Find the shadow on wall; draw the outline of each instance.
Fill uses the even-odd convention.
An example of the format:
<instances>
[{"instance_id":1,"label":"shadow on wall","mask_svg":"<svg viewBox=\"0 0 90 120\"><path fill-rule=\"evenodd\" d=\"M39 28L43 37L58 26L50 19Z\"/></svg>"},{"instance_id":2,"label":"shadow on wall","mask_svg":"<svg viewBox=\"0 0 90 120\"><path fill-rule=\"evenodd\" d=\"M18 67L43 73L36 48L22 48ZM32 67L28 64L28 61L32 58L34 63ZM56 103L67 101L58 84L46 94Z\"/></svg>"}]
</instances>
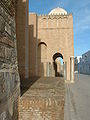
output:
<instances>
[{"instance_id":1,"label":"shadow on wall","mask_svg":"<svg viewBox=\"0 0 90 120\"><path fill-rule=\"evenodd\" d=\"M35 31L34 26L35 25L29 25L29 67L28 65L29 69L29 78L25 79L24 77L21 77L20 81L21 95L22 95L26 92L27 92L30 87L42 76L44 75L44 66L42 62L41 61L41 46L38 45L38 41L40 41L39 39L37 42L37 37L34 37L34 32L35 34L34 29Z\"/></svg>"},{"instance_id":2,"label":"shadow on wall","mask_svg":"<svg viewBox=\"0 0 90 120\"><path fill-rule=\"evenodd\" d=\"M29 25L29 76L37 76L37 39L38 38L34 37L34 25Z\"/></svg>"},{"instance_id":3,"label":"shadow on wall","mask_svg":"<svg viewBox=\"0 0 90 120\"><path fill-rule=\"evenodd\" d=\"M38 39L39 43L38 46L38 75L40 76L44 76L44 62L42 60L42 55L44 55L42 47L42 45L46 45L42 42L40 42L42 40Z\"/></svg>"},{"instance_id":4,"label":"shadow on wall","mask_svg":"<svg viewBox=\"0 0 90 120\"><path fill-rule=\"evenodd\" d=\"M44 65L41 61L41 45L37 44L39 43L37 42L41 40L37 40L37 34L36 32L35 34L35 29L37 31L34 27L34 25L29 25L29 76L32 76L30 77L35 76L43 76L44 74ZM36 37L34 37L35 35Z\"/></svg>"},{"instance_id":5,"label":"shadow on wall","mask_svg":"<svg viewBox=\"0 0 90 120\"><path fill-rule=\"evenodd\" d=\"M29 77L31 78L21 80L20 88L21 90L21 96L26 92L28 91L28 88L29 90L31 86L38 80L39 80L40 77Z\"/></svg>"},{"instance_id":6,"label":"shadow on wall","mask_svg":"<svg viewBox=\"0 0 90 120\"><path fill-rule=\"evenodd\" d=\"M28 62L29 62L28 66L29 74L28 72L29 76L30 77L26 78L22 76L21 77L20 82L21 96L26 92L27 92L30 87L39 79L37 72L37 67L38 69L37 64L37 39L38 38L34 37L34 25L29 25L29 43L28 48L29 46L28 53Z\"/></svg>"}]
</instances>

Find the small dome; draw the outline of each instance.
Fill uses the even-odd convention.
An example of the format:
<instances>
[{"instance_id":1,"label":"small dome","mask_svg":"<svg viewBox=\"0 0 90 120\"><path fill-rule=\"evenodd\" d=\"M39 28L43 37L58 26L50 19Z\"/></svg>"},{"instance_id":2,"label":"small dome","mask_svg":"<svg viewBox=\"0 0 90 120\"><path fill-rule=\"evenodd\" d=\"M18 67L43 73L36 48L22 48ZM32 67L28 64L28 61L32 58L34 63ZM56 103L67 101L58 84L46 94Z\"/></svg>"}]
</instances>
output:
<instances>
[{"instance_id":1,"label":"small dome","mask_svg":"<svg viewBox=\"0 0 90 120\"><path fill-rule=\"evenodd\" d=\"M62 8L58 8L60 7L56 8L52 10L51 11L49 14L50 15L61 15L64 14L62 15L67 14L67 11Z\"/></svg>"}]
</instances>

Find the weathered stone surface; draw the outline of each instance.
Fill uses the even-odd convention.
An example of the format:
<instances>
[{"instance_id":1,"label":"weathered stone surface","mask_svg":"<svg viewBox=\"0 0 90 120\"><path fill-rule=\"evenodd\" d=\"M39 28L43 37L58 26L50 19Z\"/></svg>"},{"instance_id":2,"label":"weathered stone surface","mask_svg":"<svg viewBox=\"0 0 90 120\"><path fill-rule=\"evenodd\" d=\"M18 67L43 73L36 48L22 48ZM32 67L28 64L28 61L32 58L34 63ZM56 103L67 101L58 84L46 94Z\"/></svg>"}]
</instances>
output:
<instances>
[{"instance_id":1,"label":"weathered stone surface","mask_svg":"<svg viewBox=\"0 0 90 120\"><path fill-rule=\"evenodd\" d=\"M53 78L41 78L37 79L37 80L31 87L31 85L29 81L30 80L23 81L22 89L24 94L22 96L19 101L19 120L64 120L64 109L65 95L65 91L64 80L60 78L55 78L51 77ZM31 80L34 78L30 79ZM28 89L27 91L25 90Z\"/></svg>"},{"instance_id":2,"label":"weathered stone surface","mask_svg":"<svg viewBox=\"0 0 90 120\"><path fill-rule=\"evenodd\" d=\"M0 5L2 5L3 6L4 4L4 9L6 9L9 13L9 14L13 16L14 14L15 16L15 7L17 0L1 0Z\"/></svg>"},{"instance_id":3,"label":"weathered stone surface","mask_svg":"<svg viewBox=\"0 0 90 120\"><path fill-rule=\"evenodd\" d=\"M18 99L20 95L20 81L18 71L17 60L16 45L15 28L15 17L12 12L12 16L9 11L11 7L9 6L13 6L11 2L3 0L1 0L0 3L0 120L17 120L18 114L17 106L18 102ZM12 8L11 12L13 10Z\"/></svg>"}]
</instances>

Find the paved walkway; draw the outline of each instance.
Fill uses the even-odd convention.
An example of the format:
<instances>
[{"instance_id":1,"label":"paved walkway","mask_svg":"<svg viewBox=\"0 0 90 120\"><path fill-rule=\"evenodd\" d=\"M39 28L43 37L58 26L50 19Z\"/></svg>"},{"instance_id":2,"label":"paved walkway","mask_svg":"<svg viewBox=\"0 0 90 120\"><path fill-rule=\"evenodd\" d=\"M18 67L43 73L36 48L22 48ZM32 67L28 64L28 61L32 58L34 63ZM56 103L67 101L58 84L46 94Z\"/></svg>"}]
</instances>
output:
<instances>
[{"instance_id":1,"label":"paved walkway","mask_svg":"<svg viewBox=\"0 0 90 120\"><path fill-rule=\"evenodd\" d=\"M65 120L90 120L90 77L89 75L85 75L77 74L75 76L75 83L73 84L66 84L66 96L65 111Z\"/></svg>"},{"instance_id":2,"label":"paved walkway","mask_svg":"<svg viewBox=\"0 0 90 120\"><path fill-rule=\"evenodd\" d=\"M25 80L22 81L21 84L22 95L19 101L19 120L63 120L64 116L64 111L65 95L65 84L63 78L57 77L42 77L40 78L32 78Z\"/></svg>"}]
</instances>

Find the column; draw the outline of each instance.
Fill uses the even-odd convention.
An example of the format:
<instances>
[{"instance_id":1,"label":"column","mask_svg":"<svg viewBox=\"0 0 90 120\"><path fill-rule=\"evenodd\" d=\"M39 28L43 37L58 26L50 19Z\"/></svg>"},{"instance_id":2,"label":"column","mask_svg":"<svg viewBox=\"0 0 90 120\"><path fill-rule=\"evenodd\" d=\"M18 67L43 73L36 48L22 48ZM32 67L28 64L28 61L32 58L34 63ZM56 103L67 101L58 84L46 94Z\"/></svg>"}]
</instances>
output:
<instances>
[{"instance_id":1,"label":"column","mask_svg":"<svg viewBox=\"0 0 90 120\"><path fill-rule=\"evenodd\" d=\"M63 66L64 68L63 67L64 73L64 80L67 80L67 62L64 62Z\"/></svg>"},{"instance_id":2,"label":"column","mask_svg":"<svg viewBox=\"0 0 90 120\"><path fill-rule=\"evenodd\" d=\"M47 70L47 75L45 76L49 77L49 62L47 62L47 68L46 72Z\"/></svg>"},{"instance_id":3,"label":"column","mask_svg":"<svg viewBox=\"0 0 90 120\"><path fill-rule=\"evenodd\" d=\"M16 13L16 17L15 15L16 19L16 29L17 45L17 49L18 59L19 73L22 78L27 78L29 77L29 73L28 73L29 71L29 67L28 69L29 65L29 59L28 55L29 57L29 51L28 53L29 48L29 44L28 41L29 43L28 36L28 17L29 13L28 4L28 0L18 0L17 2Z\"/></svg>"},{"instance_id":4,"label":"column","mask_svg":"<svg viewBox=\"0 0 90 120\"><path fill-rule=\"evenodd\" d=\"M74 83L74 56L71 56L70 59L70 79L71 83Z\"/></svg>"}]
</instances>

